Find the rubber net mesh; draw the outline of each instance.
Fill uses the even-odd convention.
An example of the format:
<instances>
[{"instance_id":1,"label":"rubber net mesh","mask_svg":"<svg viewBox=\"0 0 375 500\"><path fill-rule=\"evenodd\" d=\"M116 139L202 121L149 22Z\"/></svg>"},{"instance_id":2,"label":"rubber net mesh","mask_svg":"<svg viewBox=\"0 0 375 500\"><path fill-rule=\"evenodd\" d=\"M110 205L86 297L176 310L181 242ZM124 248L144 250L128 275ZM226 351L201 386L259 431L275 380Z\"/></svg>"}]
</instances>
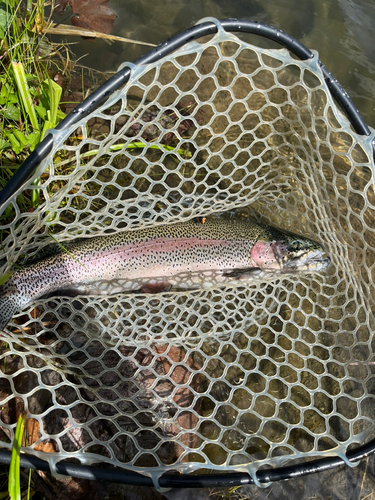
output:
<instances>
[{"instance_id":1,"label":"rubber net mesh","mask_svg":"<svg viewBox=\"0 0 375 500\"><path fill-rule=\"evenodd\" d=\"M25 186L9 203L2 215L3 269L42 256L54 238L63 244L66 240L185 220L199 215L241 219L251 218L322 241L333 262L327 271L196 291L106 296L56 297L38 301L14 317L4 334L1 350L1 422L3 446L10 448L18 413L27 411L25 451L49 460L52 467L58 460L75 458L84 463L104 462L155 476L169 470L217 469L254 471L262 465L275 465L322 455L343 455L348 446L361 444L374 435L375 399L375 360L372 340L375 272L373 137L358 137L331 97L316 57L304 63L294 59L287 50L262 50L220 30L216 36L193 42L155 64L133 69L131 80L86 119L67 132L54 132L54 148ZM34 194L39 208L25 212L22 203Z\"/></svg>"}]
</instances>

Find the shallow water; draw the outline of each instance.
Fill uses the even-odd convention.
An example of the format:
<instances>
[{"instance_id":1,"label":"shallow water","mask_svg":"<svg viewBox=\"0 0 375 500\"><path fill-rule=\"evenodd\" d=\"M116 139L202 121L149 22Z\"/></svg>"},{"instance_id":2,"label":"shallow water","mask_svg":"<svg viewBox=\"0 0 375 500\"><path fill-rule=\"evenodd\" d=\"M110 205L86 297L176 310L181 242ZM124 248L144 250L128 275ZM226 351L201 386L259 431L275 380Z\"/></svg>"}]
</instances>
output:
<instances>
[{"instance_id":1,"label":"shallow water","mask_svg":"<svg viewBox=\"0 0 375 500\"><path fill-rule=\"evenodd\" d=\"M272 25L283 30L305 44L308 48L318 51L322 61L347 91L368 124L375 128L375 108L373 96L375 92L375 53L372 30L375 13L375 0L287 0L233 0L229 2L222 0L207 0L203 2L199 0L129 0L125 2L121 0L110 0L110 4L119 16L114 25L113 34L155 44L159 44L178 32L190 27L206 16L211 16L220 19L234 17L255 20ZM78 39L80 43L74 49L78 56L87 54L80 63L104 71L115 71L122 62L134 60L149 50L148 47L116 42L110 45L102 41L91 42ZM276 47L277 45L254 36L251 41L264 45Z\"/></svg>"}]
</instances>

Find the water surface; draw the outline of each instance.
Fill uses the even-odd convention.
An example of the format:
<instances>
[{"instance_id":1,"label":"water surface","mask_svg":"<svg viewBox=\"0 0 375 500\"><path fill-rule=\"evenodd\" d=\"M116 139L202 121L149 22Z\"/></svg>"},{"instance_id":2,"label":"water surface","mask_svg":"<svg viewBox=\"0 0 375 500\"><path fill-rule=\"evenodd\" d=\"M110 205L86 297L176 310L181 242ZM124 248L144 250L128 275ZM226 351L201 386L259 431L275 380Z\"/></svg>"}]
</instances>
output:
<instances>
[{"instance_id":1,"label":"water surface","mask_svg":"<svg viewBox=\"0 0 375 500\"><path fill-rule=\"evenodd\" d=\"M322 61L338 80L349 94L368 124L375 128L375 107L374 103L375 85L375 49L373 41L373 28L375 16L375 0L230 0L142 0L110 0L110 4L119 16L114 25L113 34L155 44L159 44L177 33L193 25L203 18L209 16L219 19L233 17L255 20L272 25L292 35L311 49L318 51ZM116 42L110 45L102 41L90 42L79 39L80 43L74 49L79 56L87 54L81 63L103 71L115 71L122 62L134 60L149 50L148 47ZM274 47L278 46L253 36L251 42Z\"/></svg>"}]
</instances>

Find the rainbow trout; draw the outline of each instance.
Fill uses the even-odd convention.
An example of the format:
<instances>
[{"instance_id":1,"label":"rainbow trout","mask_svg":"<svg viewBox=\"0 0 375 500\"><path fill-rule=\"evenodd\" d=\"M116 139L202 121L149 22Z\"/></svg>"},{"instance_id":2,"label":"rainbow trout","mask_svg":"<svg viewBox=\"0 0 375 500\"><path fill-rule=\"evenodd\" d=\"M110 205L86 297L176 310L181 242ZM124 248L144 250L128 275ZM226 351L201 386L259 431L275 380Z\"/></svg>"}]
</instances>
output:
<instances>
[{"instance_id":1,"label":"rainbow trout","mask_svg":"<svg viewBox=\"0 0 375 500\"><path fill-rule=\"evenodd\" d=\"M96 237L69 243L58 253L36 263L14 272L10 279L0 287L0 329L4 328L15 313L36 299L62 291L73 290L77 293L97 293L110 294L126 291L139 291L143 293L152 293L177 289L205 288L238 280L258 279L268 273L279 274L323 270L330 261L322 246L312 240L256 223L199 218L190 221L146 229L127 231L107 236Z\"/></svg>"}]
</instances>

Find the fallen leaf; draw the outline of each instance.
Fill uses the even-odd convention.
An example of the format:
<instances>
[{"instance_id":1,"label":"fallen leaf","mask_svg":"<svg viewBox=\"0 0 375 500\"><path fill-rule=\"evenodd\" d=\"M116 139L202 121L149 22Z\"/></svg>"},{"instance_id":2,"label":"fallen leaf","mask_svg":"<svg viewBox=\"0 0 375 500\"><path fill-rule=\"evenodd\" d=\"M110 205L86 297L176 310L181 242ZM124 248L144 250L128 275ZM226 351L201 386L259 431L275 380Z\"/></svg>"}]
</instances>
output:
<instances>
[{"instance_id":1,"label":"fallen leaf","mask_svg":"<svg viewBox=\"0 0 375 500\"><path fill-rule=\"evenodd\" d=\"M40 428L39 423L36 419L32 418L28 418L26 422L26 427L27 445L31 445L39 439L39 430ZM39 443L33 448L38 451L42 451L48 453L52 453L56 451L56 450L52 441L47 440L47 441Z\"/></svg>"},{"instance_id":2,"label":"fallen leaf","mask_svg":"<svg viewBox=\"0 0 375 500\"><path fill-rule=\"evenodd\" d=\"M100 32L109 34L113 28L113 24L117 16L113 10L108 5L109 0L61 0L55 8L55 12L59 15L63 15L65 9L68 5L72 8L73 14L71 21L74 26L89 29Z\"/></svg>"}]
</instances>

